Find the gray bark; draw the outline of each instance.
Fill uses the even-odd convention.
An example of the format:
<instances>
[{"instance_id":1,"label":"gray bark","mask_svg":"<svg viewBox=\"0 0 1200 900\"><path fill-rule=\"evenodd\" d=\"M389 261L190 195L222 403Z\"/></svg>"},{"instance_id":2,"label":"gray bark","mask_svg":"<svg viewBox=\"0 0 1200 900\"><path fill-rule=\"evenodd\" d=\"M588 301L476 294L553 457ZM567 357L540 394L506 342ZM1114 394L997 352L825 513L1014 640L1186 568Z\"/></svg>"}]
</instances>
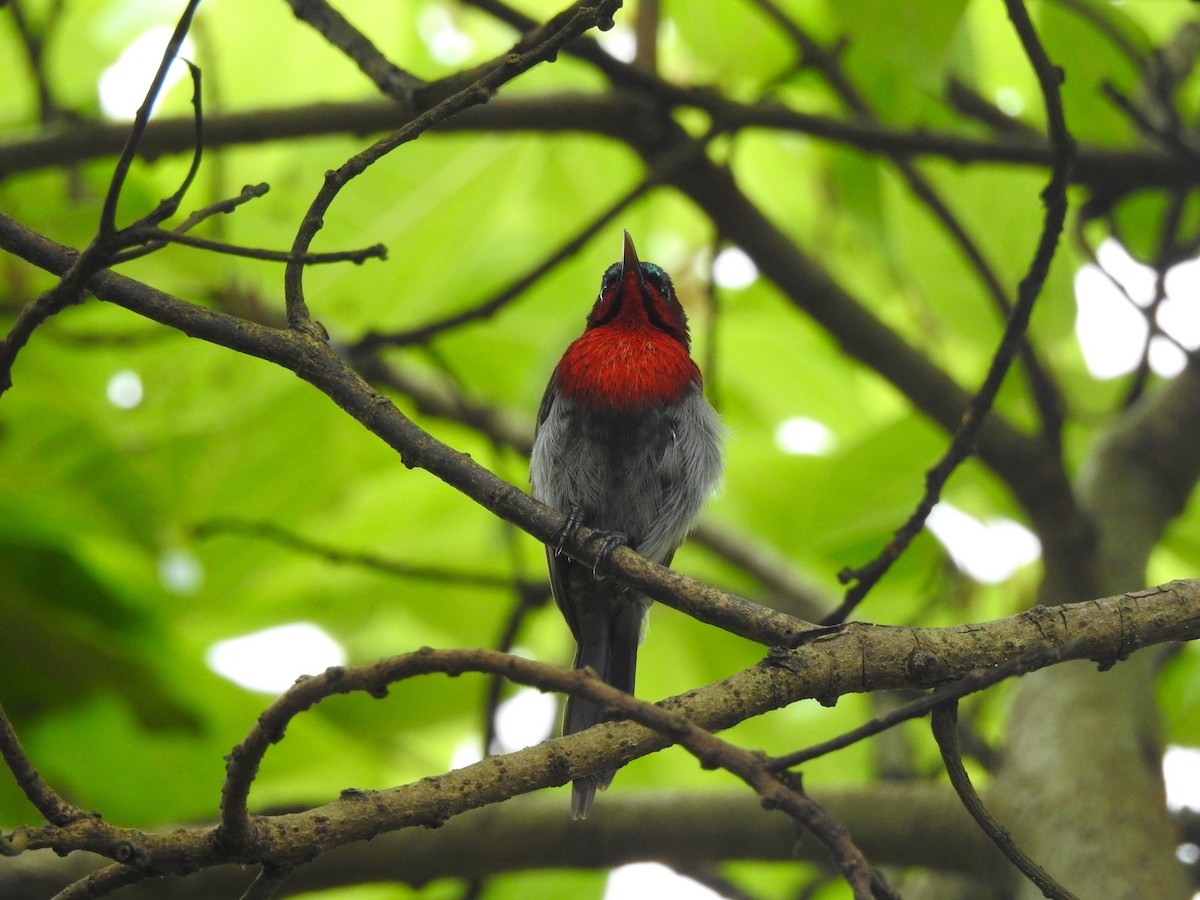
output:
<instances>
[{"instance_id":1,"label":"gray bark","mask_svg":"<svg viewBox=\"0 0 1200 900\"><path fill-rule=\"evenodd\" d=\"M1023 678L1016 690L1009 724L1005 762L994 788L1001 816L1020 845L1068 889L1085 898L1186 898L1192 895L1172 850L1175 842L1167 817L1161 773L1162 743L1156 715L1155 680L1161 650L1154 648L1105 673L1086 663L1071 663ZM1132 590L1145 584L1148 558L1168 524L1182 512L1200 471L1200 377L1189 371L1125 412L1096 446L1077 487L1082 505L1088 510L1096 533L1089 585L1063 574L1080 570L1068 561L1048 559L1042 603L1063 602L1106 592ZM1042 896L1032 884L1025 884L1018 895L1024 900Z\"/></svg>"}]
</instances>

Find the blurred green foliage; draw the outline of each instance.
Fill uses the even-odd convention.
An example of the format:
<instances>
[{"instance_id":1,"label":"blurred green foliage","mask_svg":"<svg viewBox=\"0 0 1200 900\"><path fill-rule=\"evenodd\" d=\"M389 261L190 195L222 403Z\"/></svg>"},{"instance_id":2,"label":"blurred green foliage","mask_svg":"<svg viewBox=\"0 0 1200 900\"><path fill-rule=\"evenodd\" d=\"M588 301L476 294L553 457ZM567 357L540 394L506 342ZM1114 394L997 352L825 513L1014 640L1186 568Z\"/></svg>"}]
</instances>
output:
<instances>
[{"instance_id":1,"label":"blurred green foliage","mask_svg":"<svg viewBox=\"0 0 1200 900\"><path fill-rule=\"evenodd\" d=\"M270 699L235 686L205 668L205 651L217 641L288 622L318 623L360 664L423 646L493 646L518 598L513 588L384 575L239 533L197 538L196 527L226 516L271 524L340 549L502 579L541 577L542 549L422 471L415 471L290 372L172 333L94 300L40 328L14 367L15 386L0 401L0 695L41 772L76 802L124 825L151 826L212 817L226 754ZM910 512L947 438L878 378L854 362L764 281L704 298L712 226L693 206L659 189L499 315L390 358L430 380L452 379L467 397L531 421L556 357L580 329L604 268L616 258L621 226L679 283L715 399L730 428L727 477L707 519L768 544L837 600L836 571L871 559ZM313 249L388 245L388 261L309 269L308 304L338 342L411 326L475 305L528 270L643 176L631 152L601 137L430 133L382 161L342 193ZM787 133L751 131L724 147L741 183L771 216L881 317L972 389L979 383L1003 324L963 257L885 160ZM823 39L846 37L845 70L890 127L955 126L941 92L950 73L990 98L1004 88L1024 99L1023 121L1041 122L1037 89L998 3L826 2L782 4ZM479 739L485 681L466 677L401 685L385 701L337 697L302 717L268 756L251 798L258 805L325 802L346 787L380 788L444 771L457 749ZM354 67L280 3L205 2L192 37L204 71L207 114L372 97L372 88ZM750 100L776 91L800 108L834 113L839 104L813 73L797 70L790 40L750 4L663 4L662 70ZM285 249L323 176L368 141L344 136L210 151L188 201L195 208L264 180L272 191L202 232L237 243ZM1012 290L1031 259L1040 221L1040 170L933 162L922 165ZM857 614L884 623L948 624L1005 615L1030 603L1036 571L989 588L960 577L937 542L923 535ZM97 78L147 26L172 22L180 3L85 0L66 3L47 44L47 77L57 103L78 116L98 117ZM1133 66L1068 7L1036 3L1050 56L1067 69L1067 119L1078 139L1128 147L1134 132L1097 85L1137 91ZM395 61L430 79L458 67L437 59L433 34L453 28L475 62L505 50L513 35L480 12L432 0L357 2L337 5ZM1064 240L1031 331L1076 412L1067 428L1072 467L1120 399L1125 383L1098 383L1086 371L1073 334L1072 275L1085 259ZM282 314L282 267L171 247L121 270L192 302ZM764 650L658 607L641 658L639 694L656 699L719 679L761 658ZM113 161L15 174L0 182L0 209L75 247L90 239ZM866 698L846 697L832 710L808 703L734 729L737 741L778 753L835 735L873 714ZM525 459L465 426L418 413L406 397L395 398L423 427L525 489ZM1161 697L1172 739L1196 743L1200 656L1189 647L1171 664ZM615 787L728 784L675 749L630 764ZM1001 484L971 463L955 475L946 498L979 518L1021 516ZM1105 8L1143 46L1171 37L1189 3L1141 0ZM127 222L173 190L187 164L176 157L135 165L120 209ZM499 878L488 896L599 896L600 875L544 874ZM1193 509L1175 525L1154 566L1154 580L1195 574L1200 561L1200 518ZM36 130L36 89L25 71L0 85L0 131L14 141ZM521 653L568 664L569 636L552 605L537 611L519 634ZM564 57L500 94L598 89L601 83L584 64ZM829 454L788 456L774 442L778 424L797 415L822 421L835 435ZM7 322L50 281L22 262L0 258L0 314ZM676 556L677 569L761 598L754 579L693 544ZM807 766L806 785L874 778L869 744ZM1131 241L1160 228L1162 204L1133 201L1119 210ZM183 551L198 560L203 580L174 590L159 574L163 559ZM123 370L140 376L145 399L130 410L109 403L106 387ZM794 867L743 872L761 897L796 889ZM0 778L0 827L36 819L10 779ZM998 407L1019 423L1033 422L1022 378L1014 373ZM11 17L0 12L0 57L22 56ZM163 102L163 113L186 113L189 87L181 82ZM26 15L39 28L52 3L25 2ZM344 893L344 897L405 897L399 888ZM556 3L530 0L529 14L548 17ZM629 36L629 9L613 34ZM443 883L421 895L451 896Z\"/></svg>"}]
</instances>

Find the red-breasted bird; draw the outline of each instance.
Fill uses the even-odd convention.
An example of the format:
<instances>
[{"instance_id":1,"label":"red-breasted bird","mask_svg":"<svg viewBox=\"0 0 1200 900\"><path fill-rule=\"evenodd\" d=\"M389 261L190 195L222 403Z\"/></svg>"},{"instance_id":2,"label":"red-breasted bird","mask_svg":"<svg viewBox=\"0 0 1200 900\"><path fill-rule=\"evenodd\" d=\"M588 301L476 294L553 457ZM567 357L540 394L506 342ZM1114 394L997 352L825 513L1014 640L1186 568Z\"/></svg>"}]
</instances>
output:
<instances>
[{"instance_id":1,"label":"red-breasted bird","mask_svg":"<svg viewBox=\"0 0 1200 900\"><path fill-rule=\"evenodd\" d=\"M531 462L533 496L568 515L568 529L578 523L610 534L605 543L608 552L622 542L649 559L667 566L722 474L722 424L703 395L701 371L691 357L687 320L668 275L657 265L639 262L630 234L624 233L623 260L607 268L583 335L570 344L553 373L539 409ZM637 653L650 600L550 547L546 548L553 595L577 643L574 667L590 667L605 682L631 694L634 689ZM606 719L603 707L587 699L568 697L564 715L564 736L583 730ZM572 812L575 819L586 817L597 789L607 788L615 770L580 777L573 782Z\"/></svg>"}]
</instances>

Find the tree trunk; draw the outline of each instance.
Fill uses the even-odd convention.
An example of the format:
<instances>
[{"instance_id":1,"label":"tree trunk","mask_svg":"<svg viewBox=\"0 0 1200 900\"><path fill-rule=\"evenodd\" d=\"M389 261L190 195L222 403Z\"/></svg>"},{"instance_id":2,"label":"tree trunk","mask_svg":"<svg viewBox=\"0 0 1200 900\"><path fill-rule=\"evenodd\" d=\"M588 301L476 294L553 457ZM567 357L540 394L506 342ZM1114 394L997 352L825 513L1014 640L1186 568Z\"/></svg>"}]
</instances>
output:
<instances>
[{"instance_id":1,"label":"tree trunk","mask_svg":"<svg viewBox=\"0 0 1200 900\"><path fill-rule=\"evenodd\" d=\"M1161 651L1148 651L1103 673L1090 664L1070 663L1023 678L1015 690L1004 761L991 794L998 812L1020 846L1067 889L1084 898L1186 898L1192 895L1173 853L1175 840L1167 817L1161 771L1162 743L1157 720L1155 683ZM1170 521L1181 513L1200 471L1200 377L1189 371L1123 413L1093 451L1078 487L1081 504L1089 513L1096 537L1090 564L1080 568L1078 561L1047 559L1041 602L1053 604L1144 587L1148 558ZM1042 896L1026 881L1019 894L1022 899ZM1090 571L1090 583L1080 585L1077 574L1081 571Z\"/></svg>"}]
</instances>

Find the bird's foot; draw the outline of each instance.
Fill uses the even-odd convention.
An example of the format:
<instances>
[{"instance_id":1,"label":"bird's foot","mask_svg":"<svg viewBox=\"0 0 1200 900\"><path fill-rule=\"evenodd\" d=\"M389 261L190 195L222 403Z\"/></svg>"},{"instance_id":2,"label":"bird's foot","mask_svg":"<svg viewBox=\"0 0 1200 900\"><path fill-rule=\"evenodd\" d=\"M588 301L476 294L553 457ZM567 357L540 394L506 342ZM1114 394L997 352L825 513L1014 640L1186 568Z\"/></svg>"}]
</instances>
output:
<instances>
[{"instance_id":1,"label":"bird's foot","mask_svg":"<svg viewBox=\"0 0 1200 900\"><path fill-rule=\"evenodd\" d=\"M593 575L597 575L597 571L602 565L606 565L611 555L618 547L628 544L628 537L620 532L610 532L594 531L592 537L601 539L601 544L597 551L595 561L593 565Z\"/></svg>"},{"instance_id":2,"label":"bird's foot","mask_svg":"<svg viewBox=\"0 0 1200 900\"><path fill-rule=\"evenodd\" d=\"M555 534L554 552L556 556L561 555L563 546L568 536L582 524L582 508L577 504L571 503L567 511L566 516L562 525Z\"/></svg>"},{"instance_id":3,"label":"bird's foot","mask_svg":"<svg viewBox=\"0 0 1200 900\"><path fill-rule=\"evenodd\" d=\"M620 532L611 532L594 529L590 538L601 541L593 567L593 575L597 574L598 568L605 564L612 553L617 547L628 544L628 537ZM563 552L563 546L567 539L583 522L583 509L577 504L571 503L568 509L563 523L554 536L554 552L556 556Z\"/></svg>"}]
</instances>

